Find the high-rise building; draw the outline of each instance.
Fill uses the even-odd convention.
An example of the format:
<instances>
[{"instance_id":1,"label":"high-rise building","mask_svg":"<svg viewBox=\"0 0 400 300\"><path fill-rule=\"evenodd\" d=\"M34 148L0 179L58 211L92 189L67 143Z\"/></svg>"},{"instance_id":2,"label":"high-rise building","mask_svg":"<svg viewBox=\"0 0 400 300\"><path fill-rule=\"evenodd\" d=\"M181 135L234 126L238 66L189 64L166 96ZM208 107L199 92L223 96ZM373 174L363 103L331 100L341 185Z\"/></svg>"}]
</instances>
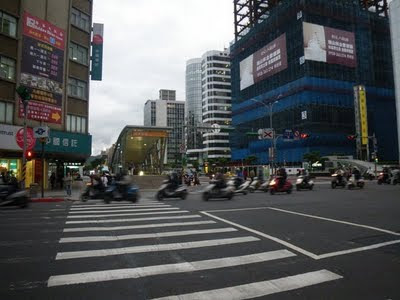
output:
<instances>
[{"instance_id":1,"label":"high-rise building","mask_svg":"<svg viewBox=\"0 0 400 300\"><path fill-rule=\"evenodd\" d=\"M212 50L203 54L201 63L202 65L202 120L204 125L212 126L214 129L203 134L203 154L205 160L231 157L229 142L229 129L231 125L231 81L230 76L231 70L229 52L226 50L222 51Z\"/></svg>"},{"instance_id":2,"label":"high-rise building","mask_svg":"<svg viewBox=\"0 0 400 300\"><path fill-rule=\"evenodd\" d=\"M363 1L345 0L341 1L319 0L272 0L256 1L234 0L235 16L235 42L231 45L230 54L232 61L232 111L234 132L230 135L233 160L240 161L250 156L257 156L257 163L280 162L302 163L305 152L318 151L322 155L357 155L359 146L365 150L362 159L373 159L372 153L376 150L379 160L397 160L397 137L395 131L395 104L392 56L387 8L387 1ZM270 119L276 134L276 157L269 157L267 149L272 148L272 140L262 140L248 134L262 128L270 128ZM348 139L349 135L357 134L356 140ZM375 134L377 141L376 146L371 137ZM303 132L307 138L296 138Z\"/></svg>"},{"instance_id":3,"label":"high-rise building","mask_svg":"<svg viewBox=\"0 0 400 300\"><path fill-rule=\"evenodd\" d=\"M170 131L168 135L167 144L167 163L176 166L181 165L184 151L184 131L185 109L185 101L168 100L164 100L160 99L156 100L147 100L144 107L144 126L169 127ZM175 91L169 91L168 96L165 96L172 98L172 95L175 95ZM166 91L164 90L160 90L160 95L162 95L161 91Z\"/></svg>"},{"instance_id":4,"label":"high-rise building","mask_svg":"<svg viewBox=\"0 0 400 300\"><path fill-rule=\"evenodd\" d=\"M163 100L174 101L176 100L176 91L174 90L160 89L159 92L159 100Z\"/></svg>"},{"instance_id":5,"label":"high-rise building","mask_svg":"<svg viewBox=\"0 0 400 300\"><path fill-rule=\"evenodd\" d=\"M202 91L201 68L201 58L194 58L187 61L186 65L185 80L186 107L185 118L185 134L188 164L192 166L191 162L198 160L202 165L202 153L203 149L201 128L202 122Z\"/></svg>"},{"instance_id":6,"label":"high-rise building","mask_svg":"<svg viewBox=\"0 0 400 300\"><path fill-rule=\"evenodd\" d=\"M397 116L397 132L398 138L399 158L400 161L400 0L393 0L390 4L389 9L391 32L392 50L393 60L393 64L395 83L396 104Z\"/></svg>"},{"instance_id":7,"label":"high-rise building","mask_svg":"<svg viewBox=\"0 0 400 300\"><path fill-rule=\"evenodd\" d=\"M24 86L31 95L27 108L27 123L28 149L32 149L33 159L27 162L25 187L33 183L48 182L47 176L53 172L62 183L62 177L68 172L82 171L84 161L91 155L91 137L88 132L89 124L89 92L90 74L92 18L93 0L41 0L27 1L1 0L0 5L0 171L12 171L20 180L22 172L23 121L24 111L23 105L16 93L16 87ZM41 142L35 138L32 127L49 126L50 132L44 147L45 152L44 170L40 158Z\"/></svg>"}]
</instances>

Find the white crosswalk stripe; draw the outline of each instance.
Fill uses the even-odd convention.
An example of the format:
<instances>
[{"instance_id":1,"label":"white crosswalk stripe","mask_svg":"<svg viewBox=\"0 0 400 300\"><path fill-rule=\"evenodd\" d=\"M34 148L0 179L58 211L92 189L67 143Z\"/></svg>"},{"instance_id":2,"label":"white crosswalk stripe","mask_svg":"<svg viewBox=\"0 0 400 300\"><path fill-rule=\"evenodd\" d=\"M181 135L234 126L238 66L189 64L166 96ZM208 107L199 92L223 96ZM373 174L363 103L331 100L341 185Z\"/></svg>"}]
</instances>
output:
<instances>
[{"instance_id":1,"label":"white crosswalk stripe","mask_svg":"<svg viewBox=\"0 0 400 300\"><path fill-rule=\"evenodd\" d=\"M244 272L249 272L259 264L293 258L297 255L286 249L274 249L260 250L261 241L259 237L246 235L238 226L227 227L226 223L222 223L217 220L203 219L208 217L190 213L189 211L152 201L132 204L131 203L84 205L73 205L70 210L59 243L61 249L57 254L55 259L57 264L68 263L69 271L74 264L79 270L65 274L61 270L49 277L47 285L50 289L62 286L114 281L155 276L165 276L185 273L190 277L193 272L206 272L226 268L228 273L242 266ZM186 289L185 293L173 295L171 291L161 290L152 296L154 300L172 300L247 299L265 296L341 279L340 275L324 270L313 271L290 276L284 271L285 277L271 279L263 281L245 282L235 286L217 286L218 288L209 290L206 286L202 289L191 292ZM123 268L90 269L87 259L101 259L108 264L118 256L143 255L147 253L156 253L156 257L169 257L174 259L161 264L159 259L157 264L141 260L140 266L129 267L129 263ZM190 259L179 253L191 250L201 254L205 259L196 258ZM240 247L239 255L227 255L227 250ZM168 255L176 250L179 254ZM199 250L206 247L206 251ZM128 224L139 222L139 224Z\"/></svg>"},{"instance_id":2,"label":"white crosswalk stripe","mask_svg":"<svg viewBox=\"0 0 400 300\"><path fill-rule=\"evenodd\" d=\"M109 270L65 275L51 276L48 282L48 287L53 286L75 284L128 279L164 274L168 274L206 270L229 267L280 259L295 256L295 254L287 250L278 250L276 251L266 252L234 257L229 257L223 258L189 262L174 264L169 264L152 266L139 268Z\"/></svg>"}]
</instances>

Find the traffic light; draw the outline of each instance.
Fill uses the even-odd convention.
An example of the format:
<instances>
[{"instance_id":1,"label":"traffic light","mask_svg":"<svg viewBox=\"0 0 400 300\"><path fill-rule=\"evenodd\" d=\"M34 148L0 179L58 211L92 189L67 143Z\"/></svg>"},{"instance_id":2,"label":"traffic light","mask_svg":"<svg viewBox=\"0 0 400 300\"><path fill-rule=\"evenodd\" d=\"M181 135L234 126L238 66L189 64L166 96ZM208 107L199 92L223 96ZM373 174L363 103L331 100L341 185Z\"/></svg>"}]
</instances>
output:
<instances>
[{"instance_id":1,"label":"traffic light","mask_svg":"<svg viewBox=\"0 0 400 300\"><path fill-rule=\"evenodd\" d=\"M349 140L355 140L357 137L357 135L348 135L347 138Z\"/></svg>"},{"instance_id":2,"label":"traffic light","mask_svg":"<svg viewBox=\"0 0 400 300\"><path fill-rule=\"evenodd\" d=\"M306 139L310 137L310 134L306 133L301 133L300 135L301 139Z\"/></svg>"},{"instance_id":3,"label":"traffic light","mask_svg":"<svg viewBox=\"0 0 400 300\"><path fill-rule=\"evenodd\" d=\"M34 155L33 151L29 150L25 152L27 153L26 154L25 156L27 161L30 161L34 156Z\"/></svg>"},{"instance_id":4,"label":"traffic light","mask_svg":"<svg viewBox=\"0 0 400 300\"><path fill-rule=\"evenodd\" d=\"M29 91L26 87L22 86L19 86L16 90L17 94L21 97L22 101L27 101L31 99L31 96Z\"/></svg>"}]
</instances>

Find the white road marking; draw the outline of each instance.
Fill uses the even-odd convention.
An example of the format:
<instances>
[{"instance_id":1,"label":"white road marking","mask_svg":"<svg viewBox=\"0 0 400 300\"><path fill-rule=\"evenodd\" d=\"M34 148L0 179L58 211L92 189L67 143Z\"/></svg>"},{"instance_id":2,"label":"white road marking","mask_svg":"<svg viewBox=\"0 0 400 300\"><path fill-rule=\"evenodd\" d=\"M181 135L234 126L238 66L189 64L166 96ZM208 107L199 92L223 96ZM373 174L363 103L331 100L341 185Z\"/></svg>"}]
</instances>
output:
<instances>
[{"instance_id":1,"label":"white road marking","mask_svg":"<svg viewBox=\"0 0 400 300\"><path fill-rule=\"evenodd\" d=\"M237 229L230 227L226 228L207 229L199 230L200 229L193 230L181 231L165 232L153 233L139 234L135 234L115 236L91 236L77 237L61 238L59 242L61 243L82 242L89 242L110 241L129 240L138 239L155 238L170 237L192 235L208 234L217 233L232 232L237 231Z\"/></svg>"},{"instance_id":2,"label":"white road marking","mask_svg":"<svg viewBox=\"0 0 400 300\"><path fill-rule=\"evenodd\" d=\"M334 252L323 254L319 255L318 258L321 259L337 256L342 255L358 252L370 250L375 249L394 244L396 244L400 243L400 240L393 240L395 241L391 241L380 243L367 246L345 250Z\"/></svg>"},{"instance_id":3,"label":"white road marking","mask_svg":"<svg viewBox=\"0 0 400 300\"><path fill-rule=\"evenodd\" d=\"M278 250L276 251L266 252L240 256L206 260L173 264L158 265L139 268L131 268L110 270L61 275L51 276L48 281L48 287L66 285L99 282L126 279L132 279L156 275L198 271L207 270L237 266L248 264L257 263L286 258L295 256L295 254L287 250Z\"/></svg>"},{"instance_id":4,"label":"white road marking","mask_svg":"<svg viewBox=\"0 0 400 300\"><path fill-rule=\"evenodd\" d=\"M149 215L168 214L170 214L189 213L189 211L185 210L181 210L177 209L179 210L169 211L162 211L142 212L128 213L108 214L86 215L69 215L68 214L67 219L88 218L93 218L112 217L130 216Z\"/></svg>"},{"instance_id":5,"label":"white road marking","mask_svg":"<svg viewBox=\"0 0 400 300\"><path fill-rule=\"evenodd\" d=\"M122 207L133 207L142 206L147 205L145 206L158 205L165 205L159 202L147 202L145 203L130 203L110 204L97 204L77 205L73 205L72 204L71 209L78 208L92 208L96 207L103 208Z\"/></svg>"},{"instance_id":6,"label":"white road marking","mask_svg":"<svg viewBox=\"0 0 400 300\"><path fill-rule=\"evenodd\" d=\"M173 216L151 217L141 218L121 219L101 220L94 220L66 221L66 224L80 224L95 223L99 224L106 223L112 223L127 222L148 221L156 220L177 219L200 218L202 216L198 215L187 215L185 216Z\"/></svg>"},{"instance_id":7,"label":"white road marking","mask_svg":"<svg viewBox=\"0 0 400 300\"><path fill-rule=\"evenodd\" d=\"M256 210L269 209L269 207L263 206L261 207L257 207L245 208L229 209L212 210L208 210L205 212L222 212L239 211Z\"/></svg>"},{"instance_id":8,"label":"white road marking","mask_svg":"<svg viewBox=\"0 0 400 300\"><path fill-rule=\"evenodd\" d=\"M291 276L270 280L235 286L224 288L179 295L156 298L152 300L200 300L221 299L238 300L255 298L273 294L297 289L309 286L340 279L344 277L327 270L320 270L318 271L305 273L297 275Z\"/></svg>"},{"instance_id":9,"label":"white road marking","mask_svg":"<svg viewBox=\"0 0 400 300\"><path fill-rule=\"evenodd\" d=\"M205 211L202 211L201 213L215 219L234 226L245 230L255 234L271 240L283 245L291 249L314 259L318 259L318 255L317 255L299 247L270 235L264 233L236 223L230 221L216 216L211 214Z\"/></svg>"},{"instance_id":10,"label":"white road marking","mask_svg":"<svg viewBox=\"0 0 400 300\"><path fill-rule=\"evenodd\" d=\"M343 224L364 228L377 231L382 232L393 235L400 236L400 233L380 228L370 226L366 225L349 222L345 221L328 218L316 216L314 215L306 214L293 211L285 210L277 208L272 207L268 207L268 209L296 215L322 220L338 223Z\"/></svg>"},{"instance_id":11,"label":"white road marking","mask_svg":"<svg viewBox=\"0 0 400 300\"><path fill-rule=\"evenodd\" d=\"M120 248L116 248L93 250L78 251L66 252L59 252L56 256L56 260L67 259L110 256L117 255L140 253L166 251L179 250L197 248L207 247L214 246L219 246L231 244L259 241L260 239L250 236L246 236L244 237L209 240L190 242L177 243L163 244L149 245L128 247Z\"/></svg>"},{"instance_id":12,"label":"white road marking","mask_svg":"<svg viewBox=\"0 0 400 300\"><path fill-rule=\"evenodd\" d=\"M200 225L207 224L214 224L217 222L210 220L209 221L205 221L183 222L164 223L152 224L137 225L125 226L103 227L97 227L69 228L65 228L63 232L87 232L96 231L94 232L101 231L112 231L132 229L153 228L165 227L184 226Z\"/></svg>"},{"instance_id":13,"label":"white road marking","mask_svg":"<svg viewBox=\"0 0 400 300\"><path fill-rule=\"evenodd\" d=\"M70 211L71 212L77 213L80 212L84 213L86 211L112 211L116 210L116 211L120 210L135 209L139 210L144 209L152 209L163 208L172 207L169 205L144 205L140 206L125 206L119 207L121 206L113 207L97 207L89 208L90 207L83 208L75 208L77 209L71 208Z\"/></svg>"}]
</instances>

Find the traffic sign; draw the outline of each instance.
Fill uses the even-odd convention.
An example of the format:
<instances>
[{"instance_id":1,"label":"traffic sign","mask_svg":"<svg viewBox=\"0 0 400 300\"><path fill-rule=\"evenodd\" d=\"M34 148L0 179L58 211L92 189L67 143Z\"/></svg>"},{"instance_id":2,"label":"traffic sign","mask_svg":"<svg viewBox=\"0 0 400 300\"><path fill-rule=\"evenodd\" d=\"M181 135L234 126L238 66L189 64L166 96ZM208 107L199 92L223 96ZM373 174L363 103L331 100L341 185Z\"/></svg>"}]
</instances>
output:
<instances>
[{"instance_id":1,"label":"traffic sign","mask_svg":"<svg viewBox=\"0 0 400 300\"><path fill-rule=\"evenodd\" d=\"M283 137L284 141L292 141L294 139L294 135L292 130L290 129L286 129L284 132Z\"/></svg>"},{"instance_id":2,"label":"traffic sign","mask_svg":"<svg viewBox=\"0 0 400 300\"><path fill-rule=\"evenodd\" d=\"M185 153L186 151L186 149L185 144L181 144L180 147L180 153Z\"/></svg>"},{"instance_id":3,"label":"traffic sign","mask_svg":"<svg viewBox=\"0 0 400 300\"><path fill-rule=\"evenodd\" d=\"M268 128L264 129L260 129L258 130L259 138L260 140L265 139L273 139L274 137L274 130L271 128Z\"/></svg>"},{"instance_id":4,"label":"traffic sign","mask_svg":"<svg viewBox=\"0 0 400 300\"><path fill-rule=\"evenodd\" d=\"M45 138L49 137L49 127L47 126L40 126L38 127L34 127L33 130L35 139L36 138Z\"/></svg>"},{"instance_id":5,"label":"traffic sign","mask_svg":"<svg viewBox=\"0 0 400 300\"><path fill-rule=\"evenodd\" d=\"M300 132L297 130L293 132L295 133L292 135L294 135L294 139L297 140L301 139L300 138Z\"/></svg>"}]
</instances>

